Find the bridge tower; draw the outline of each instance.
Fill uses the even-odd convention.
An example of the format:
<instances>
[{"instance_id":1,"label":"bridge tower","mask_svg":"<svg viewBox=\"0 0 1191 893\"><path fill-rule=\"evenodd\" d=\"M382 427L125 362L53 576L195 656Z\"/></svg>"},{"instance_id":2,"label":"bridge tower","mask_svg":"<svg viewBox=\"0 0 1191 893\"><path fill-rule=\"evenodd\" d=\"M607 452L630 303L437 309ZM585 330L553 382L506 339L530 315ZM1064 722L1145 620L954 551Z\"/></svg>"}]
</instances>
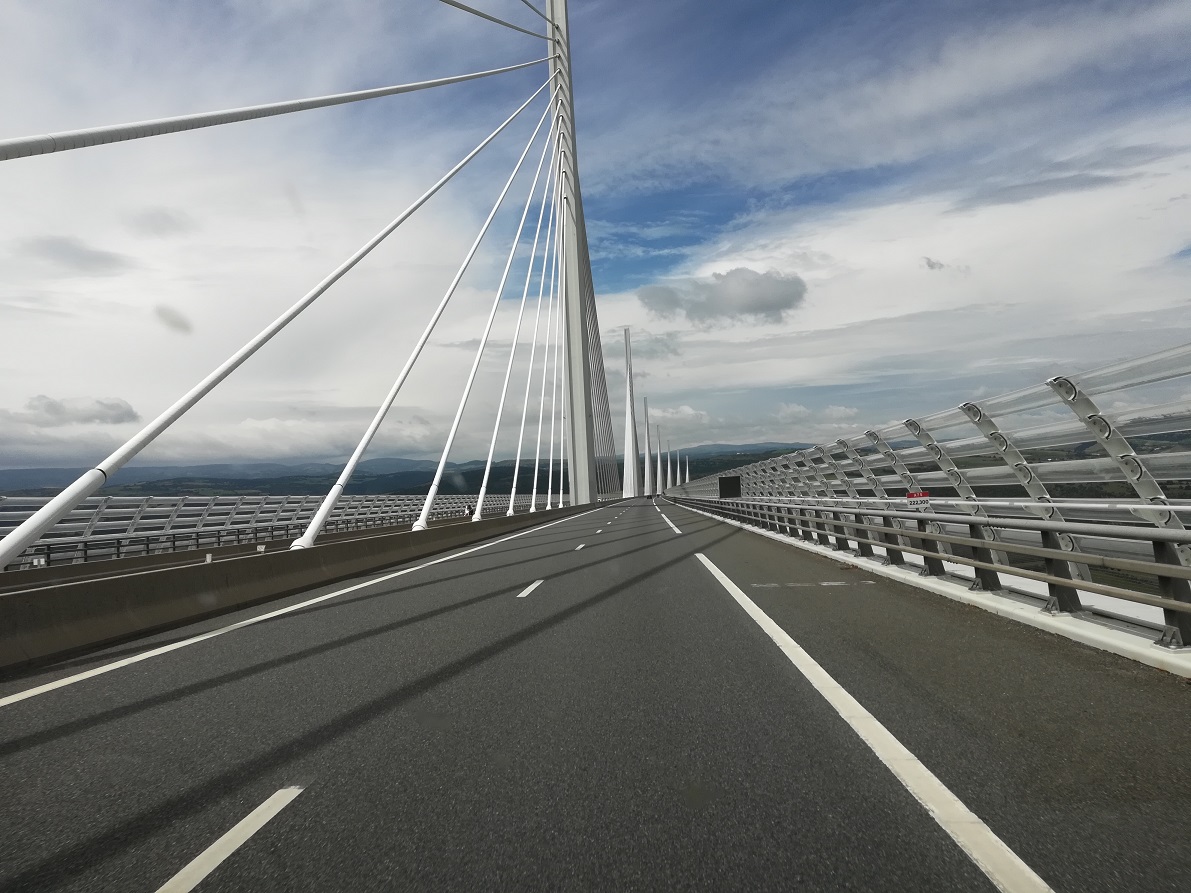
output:
<instances>
[{"instance_id":1,"label":"bridge tower","mask_svg":"<svg viewBox=\"0 0 1191 893\"><path fill-rule=\"evenodd\" d=\"M622 497L627 498L642 496L642 491L638 468L639 456L638 452L639 448L636 425L634 388L629 327L624 328L625 343L626 406L625 413L624 458Z\"/></svg>"},{"instance_id":2,"label":"bridge tower","mask_svg":"<svg viewBox=\"0 0 1191 893\"><path fill-rule=\"evenodd\" d=\"M614 457L616 451L607 449L611 444L610 415L605 407L595 407L592 400L602 393L606 401L606 388L593 388L593 383L604 377L598 326L595 313L594 292L579 180L576 144L567 0L548 0L553 56L550 65L559 78L560 88L558 95L560 188L562 193L560 228L563 247L561 279L565 334L566 406L569 425L567 444L572 504L591 504L612 482L603 480L597 469L597 453ZM598 360L599 369L593 368L593 352ZM597 451L600 437L608 441Z\"/></svg>"}]
</instances>

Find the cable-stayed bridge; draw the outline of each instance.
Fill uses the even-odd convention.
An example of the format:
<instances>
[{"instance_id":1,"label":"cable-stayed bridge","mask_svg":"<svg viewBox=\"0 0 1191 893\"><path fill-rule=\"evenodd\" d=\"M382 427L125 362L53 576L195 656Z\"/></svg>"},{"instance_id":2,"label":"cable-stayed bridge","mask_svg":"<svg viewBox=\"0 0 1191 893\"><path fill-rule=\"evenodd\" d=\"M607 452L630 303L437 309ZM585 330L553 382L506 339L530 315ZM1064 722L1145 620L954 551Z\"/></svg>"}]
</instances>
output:
<instances>
[{"instance_id":1,"label":"cable-stayed bridge","mask_svg":"<svg viewBox=\"0 0 1191 893\"><path fill-rule=\"evenodd\" d=\"M503 14L443 1L541 49L504 67L357 92L0 141L6 170L23 158L389 97L532 70L540 80L412 203L242 347L53 499L0 498L0 763L4 778L2 890L660 889L1117 891L1186 888L1191 847L1191 798L1181 745L1191 725L1191 554L1190 347L1064 376L712 475L690 475L690 458L651 423L625 332L625 424L616 442L584 222L566 0L510 3ZM411 219L516 121L533 127L512 168L492 189L492 207L330 492L324 497L104 497L101 487L244 364ZM345 493L502 210L520 219L503 261L427 495L356 496ZM496 402L484 416L485 472L478 495L439 494L460 430L469 423L502 299L519 307ZM511 488L491 486L494 462L515 455Z\"/></svg>"}]
</instances>

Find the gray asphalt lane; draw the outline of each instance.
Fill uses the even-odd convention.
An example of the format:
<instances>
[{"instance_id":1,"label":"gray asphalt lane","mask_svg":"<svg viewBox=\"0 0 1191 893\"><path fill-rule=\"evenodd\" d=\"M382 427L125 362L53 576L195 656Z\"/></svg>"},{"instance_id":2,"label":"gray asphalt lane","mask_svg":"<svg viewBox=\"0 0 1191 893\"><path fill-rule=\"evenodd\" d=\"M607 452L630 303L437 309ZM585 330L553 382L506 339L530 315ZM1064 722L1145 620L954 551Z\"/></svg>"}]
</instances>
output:
<instances>
[{"instance_id":1,"label":"gray asphalt lane","mask_svg":"<svg viewBox=\"0 0 1191 893\"><path fill-rule=\"evenodd\" d=\"M1191 775L1182 745L1191 731L1191 684L1163 672L1011 621L742 530L710 547L706 554L1057 891L1188 890L1191 886ZM675 515L715 524L703 516L675 507Z\"/></svg>"},{"instance_id":2,"label":"gray asphalt lane","mask_svg":"<svg viewBox=\"0 0 1191 893\"><path fill-rule=\"evenodd\" d=\"M676 536L651 505L640 502L613 506L313 607L5 708L0 715L0 767L7 796L0 799L0 888L7 890L153 890L277 789L298 782L307 790L202 884L201 890L567 889L988 890L985 878L692 556L705 551L744 586L749 572L790 558L753 554L750 535L676 509L666 511L684 532ZM884 722L877 687L854 692ZM546 581L524 600L515 596L536 579Z\"/></svg>"}]
</instances>

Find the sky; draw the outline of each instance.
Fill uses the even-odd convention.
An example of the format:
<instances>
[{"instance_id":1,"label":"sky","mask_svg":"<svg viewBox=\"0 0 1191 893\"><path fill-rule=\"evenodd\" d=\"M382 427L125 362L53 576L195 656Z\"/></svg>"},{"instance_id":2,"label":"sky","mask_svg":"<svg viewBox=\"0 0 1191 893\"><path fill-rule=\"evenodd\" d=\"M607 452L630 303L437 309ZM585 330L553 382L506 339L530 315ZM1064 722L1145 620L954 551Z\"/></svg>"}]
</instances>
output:
<instances>
[{"instance_id":1,"label":"sky","mask_svg":"<svg viewBox=\"0 0 1191 893\"><path fill-rule=\"evenodd\" d=\"M1191 67L1191 0L967 3L950 0L824 2L572 0L571 17L580 171L617 438L623 411L622 327L632 330L637 390L672 443L820 441L1191 340ZM539 68L475 82L297 115L0 163L0 468L93 464L156 415L382 228L545 81ZM10 76L0 81L0 139L408 82L539 59L543 43L430 0L221 0L217 2L8 0L0 46ZM146 464L240 461L342 461L356 443L460 263L542 112L537 104L401 229L135 461ZM532 178L535 150L369 454L435 458L442 447ZM488 446L525 274L516 264L452 459L482 458ZM497 455L514 451L525 361L518 364ZM520 0L473 0L473 5L532 29L542 23Z\"/></svg>"}]
</instances>

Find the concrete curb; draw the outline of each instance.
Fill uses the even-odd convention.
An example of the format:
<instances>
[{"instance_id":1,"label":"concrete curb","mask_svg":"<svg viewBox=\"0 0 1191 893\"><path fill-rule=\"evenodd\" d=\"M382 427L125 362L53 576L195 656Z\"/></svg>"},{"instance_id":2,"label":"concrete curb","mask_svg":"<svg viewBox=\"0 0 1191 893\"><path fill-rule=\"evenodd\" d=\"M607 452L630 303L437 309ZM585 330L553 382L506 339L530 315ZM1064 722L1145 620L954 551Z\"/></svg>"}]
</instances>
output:
<instances>
[{"instance_id":1,"label":"concrete curb","mask_svg":"<svg viewBox=\"0 0 1191 893\"><path fill-rule=\"evenodd\" d=\"M951 599L1068 639L1154 667L1184 678L1191 678L1191 651L1170 651L1140 636L1100 626L1078 618L1047 614L1036 609L993 594L968 591L965 587L937 579L920 577L916 571L885 565L741 523L677 503L670 503L677 507L814 554L863 569L868 572Z\"/></svg>"},{"instance_id":2,"label":"concrete curb","mask_svg":"<svg viewBox=\"0 0 1191 893\"><path fill-rule=\"evenodd\" d=\"M211 562L152 569L0 594L0 670L30 665L173 627L375 571L601 507L587 505L460 524L321 543L306 550L253 553Z\"/></svg>"}]
</instances>

